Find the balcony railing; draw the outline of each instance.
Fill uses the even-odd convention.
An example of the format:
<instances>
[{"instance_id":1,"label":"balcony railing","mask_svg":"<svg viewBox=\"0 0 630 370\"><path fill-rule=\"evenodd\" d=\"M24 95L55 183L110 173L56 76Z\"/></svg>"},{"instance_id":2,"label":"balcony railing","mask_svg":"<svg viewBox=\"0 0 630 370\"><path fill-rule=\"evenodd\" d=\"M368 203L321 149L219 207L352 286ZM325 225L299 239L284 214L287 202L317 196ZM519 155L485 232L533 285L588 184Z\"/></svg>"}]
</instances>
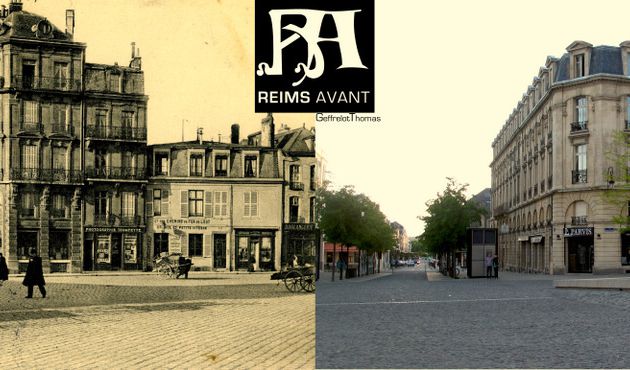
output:
<instances>
[{"instance_id":1,"label":"balcony railing","mask_svg":"<svg viewBox=\"0 0 630 370\"><path fill-rule=\"evenodd\" d=\"M572 173L572 183L586 183L587 181L587 170L573 170Z\"/></svg>"},{"instance_id":2,"label":"balcony railing","mask_svg":"<svg viewBox=\"0 0 630 370\"><path fill-rule=\"evenodd\" d=\"M52 133L68 135L72 135L72 126L64 123L53 123L51 126L51 131Z\"/></svg>"},{"instance_id":3,"label":"balcony railing","mask_svg":"<svg viewBox=\"0 0 630 370\"><path fill-rule=\"evenodd\" d=\"M88 124L86 128L86 137L89 138L123 140L130 140L145 141L147 136L145 127L112 126L99 126L92 124Z\"/></svg>"},{"instance_id":4,"label":"balcony railing","mask_svg":"<svg viewBox=\"0 0 630 370\"><path fill-rule=\"evenodd\" d=\"M292 190L297 190L299 191L304 190L304 184L300 182L295 182L291 181L289 184L289 188Z\"/></svg>"},{"instance_id":5,"label":"balcony railing","mask_svg":"<svg viewBox=\"0 0 630 370\"><path fill-rule=\"evenodd\" d=\"M19 130L23 132L31 132L40 133L42 130L42 126L40 122L21 122Z\"/></svg>"},{"instance_id":6,"label":"balcony railing","mask_svg":"<svg viewBox=\"0 0 630 370\"><path fill-rule=\"evenodd\" d=\"M81 86L81 80L68 78L40 76L37 77L33 76L24 76L18 75L12 77L12 81L11 86L15 88L29 90L50 90L73 91L78 91Z\"/></svg>"},{"instance_id":7,"label":"balcony railing","mask_svg":"<svg viewBox=\"0 0 630 370\"><path fill-rule=\"evenodd\" d=\"M143 221L141 216L137 215L133 216L122 216L111 214L94 214L94 226L112 226L116 225L121 226L136 226L143 225Z\"/></svg>"},{"instance_id":8,"label":"balcony railing","mask_svg":"<svg viewBox=\"0 0 630 370\"><path fill-rule=\"evenodd\" d=\"M588 122L586 121L582 122L575 122L571 123L571 127L570 132L572 133L582 131L588 131Z\"/></svg>"},{"instance_id":9,"label":"balcony railing","mask_svg":"<svg viewBox=\"0 0 630 370\"><path fill-rule=\"evenodd\" d=\"M141 225L142 223L142 217L137 215L133 216L121 216L120 219L120 225L123 226L134 226Z\"/></svg>"},{"instance_id":10,"label":"balcony railing","mask_svg":"<svg viewBox=\"0 0 630 370\"><path fill-rule=\"evenodd\" d=\"M57 218L64 219L69 217L67 215L68 213L66 209L54 209L54 208L50 210L50 216L54 218Z\"/></svg>"},{"instance_id":11,"label":"balcony railing","mask_svg":"<svg viewBox=\"0 0 630 370\"><path fill-rule=\"evenodd\" d=\"M582 225L588 225L587 216L573 216L571 220L571 225L575 226Z\"/></svg>"},{"instance_id":12,"label":"balcony railing","mask_svg":"<svg viewBox=\"0 0 630 370\"><path fill-rule=\"evenodd\" d=\"M11 179L21 181L40 181L49 182L72 183L78 183L83 181L83 177L81 171L76 170L56 169L25 168L24 168L11 168Z\"/></svg>"},{"instance_id":13,"label":"balcony railing","mask_svg":"<svg viewBox=\"0 0 630 370\"><path fill-rule=\"evenodd\" d=\"M144 168L124 167L102 167L98 168L90 167L86 169L86 177L89 178L106 179L129 180L142 180L146 179L146 172Z\"/></svg>"}]
</instances>

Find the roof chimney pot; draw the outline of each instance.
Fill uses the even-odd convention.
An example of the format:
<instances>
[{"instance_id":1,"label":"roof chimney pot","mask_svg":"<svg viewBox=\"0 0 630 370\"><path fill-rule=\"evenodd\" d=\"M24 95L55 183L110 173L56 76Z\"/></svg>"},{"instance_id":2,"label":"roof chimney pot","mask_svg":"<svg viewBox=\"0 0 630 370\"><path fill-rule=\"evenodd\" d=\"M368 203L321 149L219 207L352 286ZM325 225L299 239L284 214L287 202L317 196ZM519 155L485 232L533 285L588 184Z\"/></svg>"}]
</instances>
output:
<instances>
[{"instance_id":1,"label":"roof chimney pot","mask_svg":"<svg viewBox=\"0 0 630 370\"><path fill-rule=\"evenodd\" d=\"M72 36L74 34L75 22L75 14L74 9L67 9L66 12L66 31L65 31L67 34Z\"/></svg>"}]
</instances>

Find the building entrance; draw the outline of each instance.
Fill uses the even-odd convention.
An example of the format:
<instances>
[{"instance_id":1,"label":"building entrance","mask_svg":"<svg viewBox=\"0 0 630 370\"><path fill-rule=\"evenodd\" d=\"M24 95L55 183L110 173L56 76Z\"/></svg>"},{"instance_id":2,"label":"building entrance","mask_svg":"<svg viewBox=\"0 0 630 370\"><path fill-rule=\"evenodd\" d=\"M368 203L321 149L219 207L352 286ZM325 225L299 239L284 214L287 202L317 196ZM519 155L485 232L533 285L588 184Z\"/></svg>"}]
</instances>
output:
<instances>
[{"instance_id":1,"label":"building entrance","mask_svg":"<svg viewBox=\"0 0 630 370\"><path fill-rule=\"evenodd\" d=\"M568 238L568 273L592 273L594 248L593 247L593 236L586 236L584 237L578 237Z\"/></svg>"}]
</instances>

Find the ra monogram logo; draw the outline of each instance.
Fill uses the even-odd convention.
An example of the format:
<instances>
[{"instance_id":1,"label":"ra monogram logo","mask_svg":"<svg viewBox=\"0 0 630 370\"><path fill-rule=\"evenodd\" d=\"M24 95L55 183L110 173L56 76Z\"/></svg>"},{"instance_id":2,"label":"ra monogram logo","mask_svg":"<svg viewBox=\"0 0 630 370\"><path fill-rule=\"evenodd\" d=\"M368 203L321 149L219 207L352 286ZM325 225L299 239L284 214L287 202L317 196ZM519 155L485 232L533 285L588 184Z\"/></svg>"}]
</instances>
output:
<instances>
[{"instance_id":1,"label":"ra monogram logo","mask_svg":"<svg viewBox=\"0 0 630 370\"><path fill-rule=\"evenodd\" d=\"M374 0L263 0L255 2L255 112L374 112Z\"/></svg>"},{"instance_id":2,"label":"ra monogram logo","mask_svg":"<svg viewBox=\"0 0 630 370\"><path fill-rule=\"evenodd\" d=\"M273 60L271 66L264 62L258 63L257 76L270 75L283 75L282 55L284 49L301 38L307 43L307 58L306 63L297 63L295 73L304 73L298 81L291 83L294 87L300 85L306 77L313 79L321 77L325 69L325 58L320 46L320 42L333 42L338 44L341 57L341 65L336 69L349 68L367 68L362 61L357 46L354 28L355 14L362 10L328 11L305 9L289 9L285 10L272 10L268 12L271 19L273 39ZM337 37L320 37L322 24L326 15L331 15L337 31ZM289 24L283 27L281 26L283 16L293 16L291 15L303 16L306 20L304 26L300 27L294 24ZM290 36L282 41L282 30L293 32Z\"/></svg>"}]
</instances>

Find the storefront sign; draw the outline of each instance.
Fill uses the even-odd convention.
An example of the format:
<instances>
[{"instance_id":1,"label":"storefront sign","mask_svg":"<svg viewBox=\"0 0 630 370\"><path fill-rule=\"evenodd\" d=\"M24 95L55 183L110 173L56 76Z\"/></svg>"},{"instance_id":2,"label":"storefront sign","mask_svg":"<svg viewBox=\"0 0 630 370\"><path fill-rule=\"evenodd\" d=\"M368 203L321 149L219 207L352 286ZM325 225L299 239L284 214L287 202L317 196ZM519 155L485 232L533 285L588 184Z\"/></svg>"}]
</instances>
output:
<instances>
[{"instance_id":1,"label":"storefront sign","mask_svg":"<svg viewBox=\"0 0 630 370\"><path fill-rule=\"evenodd\" d=\"M538 236L531 236L530 239L531 243L537 244L535 243L540 243L542 242L544 237L540 235L536 235Z\"/></svg>"},{"instance_id":2,"label":"storefront sign","mask_svg":"<svg viewBox=\"0 0 630 370\"><path fill-rule=\"evenodd\" d=\"M583 227L578 227L574 228L564 228L564 236L567 237L591 236L593 235L593 228Z\"/></svg>"},{"instance_id":3,"label":"storefront sign","mask_svg":"<svg viewBox=\"0 0 630 370\"><path fill-rule=\"evenodd\" d=\"M604 232L615 232L617 229L613 227L605 227L604 230Z\"/></svg>"},{"instance_id":4,"label":"storefront sign","mask_svg":"<svg viewBox=\"0 0 630 370\"><path fill-rule=\"evenodd\" d=\"M86 227L85 232L109 233L123 233L121 232L128 233L142 233L144 229L140 228L136 228L116 227Z\"/></svg>"},{"instance_id":5,"label":"storefront sign","mask_svg":"<svg viewBox=\"0 0 630 370\"><path fill-rule=\"evenodd\" d=\"M287 223L283 225L284 230L287 231L315 231L315 224L311 223Z\"/></svg>"},{"instance_id":6,"label":"storefront sign","mask_svg":"<svg viewBox=\"0 0 630 370\"><path fill-rule=\"evenodd\" d=\"M188 230L207 230L210 223L210 219L164 219L160 220L154 220L153 227L156 230L167 230L171 229Z\"/></svg>"},{"instance_id":7,"label":"storefront sign","mask_svg":"<svg viewBox=\"0 0 630 370\"><path fill-rule=\"evenodd\" d=\"M522 242L529 241L529 236L519 236L517 239L517 241Z\"/></svg>"}]
</instances>

